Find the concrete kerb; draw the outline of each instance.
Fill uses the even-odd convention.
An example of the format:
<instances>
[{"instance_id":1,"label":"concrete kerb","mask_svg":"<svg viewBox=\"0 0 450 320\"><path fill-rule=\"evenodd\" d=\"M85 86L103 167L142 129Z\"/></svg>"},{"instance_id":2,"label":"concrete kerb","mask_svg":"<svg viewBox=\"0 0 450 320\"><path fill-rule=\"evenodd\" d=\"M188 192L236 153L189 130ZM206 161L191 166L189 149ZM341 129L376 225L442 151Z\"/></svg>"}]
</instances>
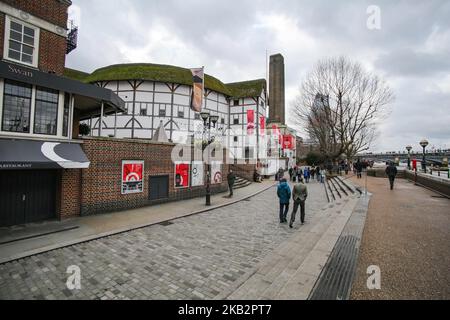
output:
<instances>
[{"instance_id":1,"label":"concrete kerb","mask_svg":"<svg viewBox=\"0 0 450 320\"><path fill-rule=\"evenodd\" d=\"M78 239L60 243L56 245L47 246L37 249L24 252L20 254L14 255L6 258L0 259L0 265L10 262L22 259L55 250L79 244L96 240L110 236L132 231L160 224L164 222L171 221L210 211L235 204L239 202L244 201L266 191L276 185L277 182L274 183L256 192L238 199L229 202L195 211L170 219L165 219L150 223L141 224L129 227L116 229L116 230L106 232L94 235L83 237Z\"/></svg>"}]
</instances>

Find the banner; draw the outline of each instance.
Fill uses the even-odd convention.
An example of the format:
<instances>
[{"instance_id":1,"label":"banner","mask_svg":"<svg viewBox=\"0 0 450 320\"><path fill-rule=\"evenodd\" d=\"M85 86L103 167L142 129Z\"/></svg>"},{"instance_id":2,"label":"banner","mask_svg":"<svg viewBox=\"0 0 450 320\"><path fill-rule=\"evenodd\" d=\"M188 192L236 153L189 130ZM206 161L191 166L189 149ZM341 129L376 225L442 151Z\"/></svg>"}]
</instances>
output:
<instances>
[{"instance_id":1,"label":"banner","mask_svg":"<svg viewBox=\"0 0 450 320\"><path fill-rule=\"evenodd\" d=\"M191 184L193 187L196 186L203 186L204 184L204 166L203 162L199 161L196 161L192 163L192 172L191 170L192 176L192 180Z\"/></svg>"},{"instance_id":2,"label":"banner","mask_svg":"<svg viewBox=\"0 0 450 320\"><path fill-rule=\"evenodd\" d=\"M189 187L189 174L190 176L189 168L189 164L187 163L176 163L175 166L175 187L178 188L185 188Z\"/></svg>"},{"instance_id":3,"label":"banner","mask_svg":"<svg viewBox=\"0 0 450 320\"><path fill-rule=\"evenodd\" d=\"M121 193L123 194L138 193L143 192L143 185L144 161L134 161L122 160L122 174Z\"/></svg>"},{"instance_id":4,"label":"banner","mask_svg":"<svg viewBox=\"0 0 450 320\"><path fill-rule=\"evenodd\" d=\"M260 135L265 135L265 126L266 118L264 116L260 116L260 126L259 124Z\"/></svg>"},{"instance_id":5,"label":"banner","mask_svg":"<svg viewBox=\"0 0 450 320\"><path fill-rule=\"evenodd\" d=\"M255 117L254 110L250 110L252 109L248 110L247 111L247 134L249 135L253 135L255 126Z\"/></svg>"},{"instance_id":6,"label":"banner","mask_svg":"<svg viewBox=\"0 0 450 320\"><path fill-rule=\"evenodd\" d=\"M211 164L211 184L220 184L222 181L222 175L221 166L221 162L215 161L214 160Z\"/></svg>"},{"instance_id":7,"label":"banner","mask_svg":"<svg viewBox=\"0 0 450 320\"><path fill-rule=\"evenodd\" d=\"M294 137L291 135L283 135L282 141L283 145L282 143L283 150L289 149L290 150L294 150Z\"/></svg>"},{"instance_id":8,"label":"banner","mask_svg":"<svg viewBox=\"0 0 450 320\"><path fill-rule=\"evenodd\" d=\"M193 78L193 85L191 99L191 109L195 111L196 112L201 112L202 108L203 101L204 73L204 69L202 68L194 68L196 69L191 69L191 71Z\"/></svg>"}]
</instances>

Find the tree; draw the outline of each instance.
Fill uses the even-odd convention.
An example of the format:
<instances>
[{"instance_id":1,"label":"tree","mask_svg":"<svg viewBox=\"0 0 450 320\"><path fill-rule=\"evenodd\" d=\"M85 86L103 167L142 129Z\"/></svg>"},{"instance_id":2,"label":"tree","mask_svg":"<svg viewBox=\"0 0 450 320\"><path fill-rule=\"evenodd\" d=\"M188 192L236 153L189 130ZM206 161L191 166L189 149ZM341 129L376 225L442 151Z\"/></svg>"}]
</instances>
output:
<instances>
[{"instance_id":1,"label":"tree","mask_svg":"<svg viewBox=\"0 0 450 320\"><path fill-rule=\"evenodd\" d=\"M295 124L305 128L311 139L318 143L321 153L329 160L335 160L343 153L350 159L360 152L368 149L373 141L379 121L388 116L389 106L394 100L394 95L388 85L377 76L363 69L361 65L344 57L321 60L308 75L301 86L299 94L295 102L292 112Z\"/></svg>"},{"instance_id":2,"label":"tree","mask_svg":"<svg viewBox=\"0 0 450 320\"><path fill-rule=\"evenodd\" d=\"M89 125L85 123L80 123L79 128L79 134L83 136L86 136L90 134L91 129Z\"/></svg>"}]
</instances>

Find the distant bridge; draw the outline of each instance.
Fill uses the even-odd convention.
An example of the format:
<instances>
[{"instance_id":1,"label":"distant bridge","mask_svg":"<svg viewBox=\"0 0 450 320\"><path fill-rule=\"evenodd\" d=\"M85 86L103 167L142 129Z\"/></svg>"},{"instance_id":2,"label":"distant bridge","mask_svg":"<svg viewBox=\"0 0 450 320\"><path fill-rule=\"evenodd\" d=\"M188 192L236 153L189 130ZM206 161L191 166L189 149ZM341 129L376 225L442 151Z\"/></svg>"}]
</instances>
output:
<instances>
[{"instance_id":1,"label":"distant bridge","mask_svg":"<svg viewBox=\"0 0 450 320\"><path fill-rule=\"evenodd\" d=\"M400 162L407 162L408 156L408 152L402 153L398 153L392 152L394 153L370 153L358 154L356 158L366 159L364 160L383 162L393 161L397 158L399 158ZM437 152L426 152L426 161L427 165L442 165L444 157L450 160L450 149L445 151ZM411 160L415 159L418 161L422 161L423 153L417 152L411 152Z\"/></svg>"}]
</instances>

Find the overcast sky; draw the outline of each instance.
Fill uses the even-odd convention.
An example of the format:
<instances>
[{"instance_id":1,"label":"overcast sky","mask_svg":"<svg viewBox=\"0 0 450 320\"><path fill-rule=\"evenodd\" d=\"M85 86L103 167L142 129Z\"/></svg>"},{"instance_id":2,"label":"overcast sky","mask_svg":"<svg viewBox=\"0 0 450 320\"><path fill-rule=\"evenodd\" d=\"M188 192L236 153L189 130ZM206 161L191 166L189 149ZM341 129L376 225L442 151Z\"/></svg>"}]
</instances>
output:
<instances>
[{"instance_id":1,"label":"overcast sky","mask_svg":"<svg viewBox=\"0 0 450 320\"><path fill-rule=\"evenodd\" d=\"M304 78L318 60L326 57L344 55L360 62L369 70L383 77L394 91L397 100L391 105L392 113L379 129L379 135L373 146L372 151L404 150L405 145L410 144L416 149L420 149L418 142L426 137L435 148L450 148L450 1L421 1L330 1L301 1L231 0L227 1L203 0L74 0L69 14L79 26L78 48L67 56L67 66L89 72L103 66L119 63L140 62L170 64L185 67L198 67L204 65L207 72L225 82L232 82L266 77L266 49L269 54L280 53L285 57L286 77L286 108L290 107ZM373 11L368 9L373 4L380 9L380 29L376 28L377 21Z\"/></svg>"}]
</instances>

